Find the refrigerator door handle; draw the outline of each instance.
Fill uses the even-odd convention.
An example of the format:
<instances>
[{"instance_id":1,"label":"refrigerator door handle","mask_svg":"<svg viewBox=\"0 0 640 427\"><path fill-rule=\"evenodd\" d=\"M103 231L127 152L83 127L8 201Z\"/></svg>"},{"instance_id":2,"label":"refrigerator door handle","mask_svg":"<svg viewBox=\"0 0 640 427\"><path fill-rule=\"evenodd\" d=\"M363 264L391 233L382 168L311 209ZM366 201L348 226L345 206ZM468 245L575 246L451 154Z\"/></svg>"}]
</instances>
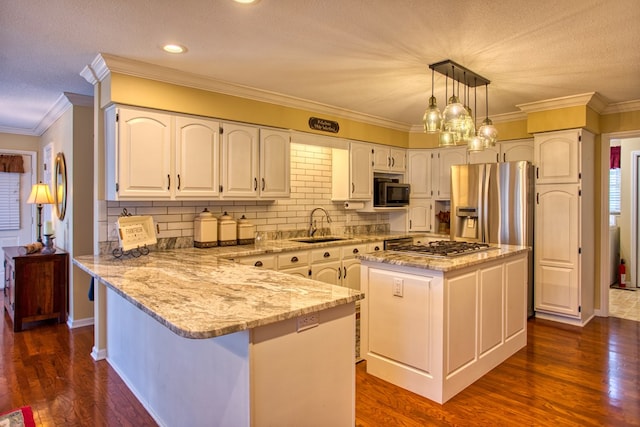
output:
<instances>
[{"instance_id":1,"label":"refrigerator door handle","mask_svg":"<svg viewBox=\"0 0 640 427\"><path fill-rule=\"evenodd\" d=\"M482 222L480 240L482 242L488 242L489 236L488 230L489 224L489 220L488 216L489 212L489 192L491 168L485 165L482 183L483 188L482 189Z\"/></svg>"}]
</instances>

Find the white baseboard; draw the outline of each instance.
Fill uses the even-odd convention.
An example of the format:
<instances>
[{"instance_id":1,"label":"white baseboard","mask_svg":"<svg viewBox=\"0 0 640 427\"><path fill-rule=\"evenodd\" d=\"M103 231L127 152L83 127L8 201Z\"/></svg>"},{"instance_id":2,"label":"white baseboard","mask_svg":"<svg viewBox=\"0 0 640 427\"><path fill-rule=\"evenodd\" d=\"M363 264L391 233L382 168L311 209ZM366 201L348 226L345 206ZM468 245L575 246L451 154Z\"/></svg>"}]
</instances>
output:
<instances>
[{"instance_id":1,"label":"white baseboard","mask_svg":"<svg viewBox=\"0 0 640 427\"><path fill-rule=\"evenodd\" d=\"M67 320L67 324L70 329L72 329L81 327L94 325L94 318L92 317L93 318L88 318L76 320L69 318Z\"/></svg>"}]
</instances>

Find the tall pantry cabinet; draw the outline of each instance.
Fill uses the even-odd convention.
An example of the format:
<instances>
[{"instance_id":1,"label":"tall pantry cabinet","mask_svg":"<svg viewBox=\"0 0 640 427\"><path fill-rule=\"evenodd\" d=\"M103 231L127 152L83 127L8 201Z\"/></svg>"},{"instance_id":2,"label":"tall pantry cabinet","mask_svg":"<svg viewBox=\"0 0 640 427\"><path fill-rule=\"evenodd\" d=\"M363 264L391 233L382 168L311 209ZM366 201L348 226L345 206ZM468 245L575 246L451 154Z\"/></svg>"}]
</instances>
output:
<instances>
[{"instance_id":1,"label":"tall pantry cabinet","mask_svg":"<svg viewBox=\"0 0 640 427\"><path fill-rule=\"evenodd\" d=\"M594 262L594 135L583 129L572 129L560 131L536 134L534 138L534 152L536 168L535 253L534 293L536 316L566 323L584 325L594 316Z\"/></svg>"}]
</instances>

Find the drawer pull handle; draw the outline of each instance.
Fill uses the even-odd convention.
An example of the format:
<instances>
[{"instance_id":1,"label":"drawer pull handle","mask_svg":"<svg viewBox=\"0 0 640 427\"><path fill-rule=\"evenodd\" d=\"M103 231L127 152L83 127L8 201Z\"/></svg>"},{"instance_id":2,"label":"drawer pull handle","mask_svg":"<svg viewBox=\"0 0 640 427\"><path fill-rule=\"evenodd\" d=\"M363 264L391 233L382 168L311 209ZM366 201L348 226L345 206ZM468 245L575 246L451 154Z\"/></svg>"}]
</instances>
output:
<instances>
[{"instance_id":1,"label":"drawer pull handle","mask_svg":"<svg viewBox=\"0 0 640 427\"><path fill-rule=\"evenodd\" d=\"M299 261L297 257L295 256L294 255L291 259L291 262L294 263L298 262Z\"/></svg>"},{"instance_id":2,"label":"drawer pull handle","mask_svg":"<svg viewBox=\"0 0 640 427\"><path fill-rule=\"evenodd\" d=\"M379 251L380 249L380 247L379 246L375 246L374 249L374 251Z\"/></svg>"},{"instance_id":3,"label":"drawer pull handle","mask_svg":"<svg viewBox=\"0 0 640 427\"><path fill-rule=\"evenodd\" d=\"M327 258L331 256L332 255L328 252L326 252L322 255L326 258Z\"/></svg>"},{"instance_id":4,"label":"drawer pull handle","mask_svg":"<svg viewBox=\"0 0 640 427\"><path fill-rule=\"evenodd\" d=\"M344 270L343 279L346 279L347 275L347 271L346 267L343 267Z\"/></svg>"},{"instance_id":5,"label":"drawer pull handle","mask_svg":"<svg viewBox=\"0 0 640 427\"><path fill-rule=\"evenodd\" d=\"M358 254L359 252L360 251L356 248L354 248L352 252L354 254Z\"/></svg>"},{"instance_id":6,"label":"drawer pull handle","mask_svg":"<svg viewBox=\"0 0 640 427\"><path fill-rule=\"evenodd\" d=\"M262 261L256 261L254 265L254 266L258 267L262 267L263 265Z\"/></svg>"}]
</instances>

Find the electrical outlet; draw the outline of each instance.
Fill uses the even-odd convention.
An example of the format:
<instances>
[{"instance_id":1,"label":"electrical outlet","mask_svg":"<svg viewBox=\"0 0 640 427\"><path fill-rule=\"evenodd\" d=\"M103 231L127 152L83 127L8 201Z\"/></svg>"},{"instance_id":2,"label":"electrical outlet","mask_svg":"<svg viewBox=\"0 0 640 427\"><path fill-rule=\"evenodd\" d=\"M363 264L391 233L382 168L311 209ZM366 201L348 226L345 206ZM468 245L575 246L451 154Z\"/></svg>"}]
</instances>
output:
<instances>
[{"instance_id":1,"label":"electrical outlet","mask_svg":"<svg viewBox=\"0 0 640 427\"><path fill-rule=\"evenodd\" d=\"M403 279L398 278L394 278L393 283L393 294L394 296L403 297Z\"/></svg>"},{"instance_id":2,"label":"electrical outlet","mask_svg":"<svg viewBox=\"0 0 640 427\"><path fill-rule=\"evenodd\" d=\"M318 313L312 313L297 317L297 332L299 332L315 327L319 325Z\"/></svg>"}]
</instances>

